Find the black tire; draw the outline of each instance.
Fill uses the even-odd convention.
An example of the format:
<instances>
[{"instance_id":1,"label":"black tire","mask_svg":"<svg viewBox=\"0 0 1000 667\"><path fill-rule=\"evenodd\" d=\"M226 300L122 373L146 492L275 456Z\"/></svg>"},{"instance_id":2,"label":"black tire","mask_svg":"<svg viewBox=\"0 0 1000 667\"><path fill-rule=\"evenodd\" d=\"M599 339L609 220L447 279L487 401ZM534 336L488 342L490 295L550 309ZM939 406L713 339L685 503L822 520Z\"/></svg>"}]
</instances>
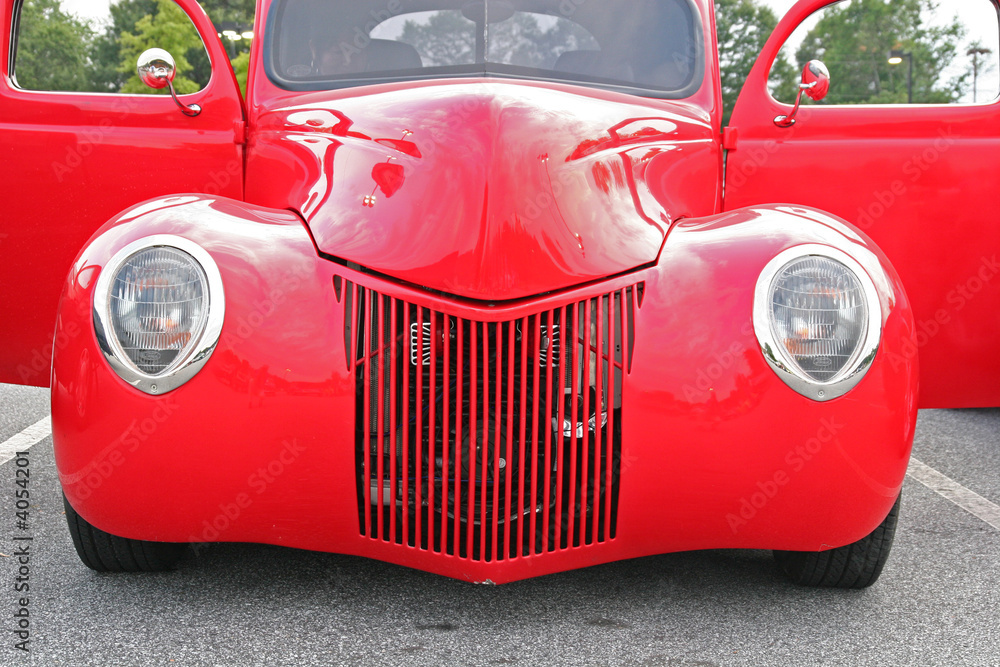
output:
<instances>
[{"instance_id":1,"label":"black tire","mask_svg":"<svg viewBox=\"0 0 1000 667\"><path fill-rule=\"evenodd\" d=\"M173 569L185 550L188 544L143 541L115 536L97 528L78 515L64 496L64 502L69 530L78 556L87 567L99 572L153 572Z\"/></svg>"},{"instance_id":2,"label":"black tire","mask_svg":"<svg viewBox=\"0 0 1000 667\"><path fill-rule=\"evenodd\" d=\"M872 533L856 542L842 547L820 552L774 551L774 558L786 574L797 584L806 586L857 589L868 587L878 579L887 560L892 546L900 504L901 495L896 500L888 515Z\"/></svg>"}]
</instances>

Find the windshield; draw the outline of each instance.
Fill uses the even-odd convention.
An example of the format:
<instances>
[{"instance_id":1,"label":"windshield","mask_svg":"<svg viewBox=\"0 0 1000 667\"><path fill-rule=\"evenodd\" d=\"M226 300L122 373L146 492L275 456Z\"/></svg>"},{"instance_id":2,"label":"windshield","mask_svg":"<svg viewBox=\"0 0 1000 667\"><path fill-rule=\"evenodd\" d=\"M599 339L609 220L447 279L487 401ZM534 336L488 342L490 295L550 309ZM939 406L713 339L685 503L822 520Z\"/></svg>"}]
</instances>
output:
<instances>
[{"instance_id":1,"label":"windshield","mask_svg":"<svg viewBox=\"0 0 1000 667\"><path fill-rule=\"evenodd\" d=\"M499 76L563 80L607 87L637 89L640 93L666 97L683 97L699 87L703 69L701 20L690 0L388 0L276 0L269 13L265 60L269 76L277 85L294 90L317 90L386 81L455 76Z\"/></svg>"}]
</instances>

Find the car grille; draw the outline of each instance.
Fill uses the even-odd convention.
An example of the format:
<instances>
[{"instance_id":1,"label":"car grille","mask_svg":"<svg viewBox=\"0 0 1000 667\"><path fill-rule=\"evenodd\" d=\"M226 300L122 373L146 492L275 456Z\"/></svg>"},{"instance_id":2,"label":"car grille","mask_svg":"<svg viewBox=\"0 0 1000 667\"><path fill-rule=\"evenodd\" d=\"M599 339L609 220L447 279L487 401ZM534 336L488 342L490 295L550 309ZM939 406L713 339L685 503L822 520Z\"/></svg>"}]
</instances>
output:
<instances>
[{"instance_id":1,"label":"car grille","mask_svg":"<svg viewBox=\"0 0 1000 667\"><path fill-rule=\"evenodd\" d=\"M641 296L642 284L599 294L509 321L487 322L462 318L339 279L335 282L346 309L344 342L356 396L356 464L360 534L372 539L479 561L503 560L605 542L615 537L620 477L622 377L629 371L635 303Z\"/></svg>"}]
</instances>

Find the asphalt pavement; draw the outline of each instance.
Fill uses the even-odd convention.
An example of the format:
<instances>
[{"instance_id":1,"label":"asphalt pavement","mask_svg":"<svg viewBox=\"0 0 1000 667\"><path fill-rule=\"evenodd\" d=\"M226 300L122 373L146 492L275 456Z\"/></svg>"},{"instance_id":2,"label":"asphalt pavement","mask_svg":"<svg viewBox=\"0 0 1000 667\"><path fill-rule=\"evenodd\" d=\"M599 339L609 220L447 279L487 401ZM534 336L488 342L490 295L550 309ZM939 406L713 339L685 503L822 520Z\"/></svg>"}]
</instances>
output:
<instances>
[{"instance_id":1,"label":"asphalt pavement","mask_svg":"<svg viewBox=\"0 0 1000 667\"><path fill-rule=\"evenodd\" d=\"M478 586L367 559L258 545L220 544L189 553L175 573L109 576L92 572L79 562L67 531L49 436L30 448L30 653L16 648L22 592L15 591L20 570L16 526L16 458L0 467L0 665L408 665L621 665L625 666L860 665L1000 665L1000 523L990 514L1000 503L1000 410L922 411L913 456L949 482L934 490L908 475L894 550L880 580L867 591L845 591L800 588L785 580L767 551L704 551L635 559L493 587ZM48 414L48 390L0 385L0 443L24 441ZM979 517L959 504L979 496Z\"/></svg>"}]
</instances>

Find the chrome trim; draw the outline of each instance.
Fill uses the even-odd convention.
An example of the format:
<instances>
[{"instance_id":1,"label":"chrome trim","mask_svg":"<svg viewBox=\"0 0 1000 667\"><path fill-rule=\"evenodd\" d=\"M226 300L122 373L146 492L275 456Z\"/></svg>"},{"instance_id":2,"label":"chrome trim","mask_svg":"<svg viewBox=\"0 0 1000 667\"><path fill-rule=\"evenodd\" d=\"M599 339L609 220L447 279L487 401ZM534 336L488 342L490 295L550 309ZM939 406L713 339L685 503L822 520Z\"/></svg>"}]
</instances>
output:
<instances>
[{"instance_id":1,"label":"chrome trim","mask_svg":"<svg viewBox=\"0 0 1000 667\"><path fill-rule=\"evenodd\" d=\"M173 83L176 73L175 63L170 53L163 49L157 48L151 48L140 54L137 63L137 73L142 83L151 88L157 90L167 87L173 99L184 115L191 117L199 115L202 109L199 104L186 105L178 99Z\"/></svg>"},{"instance_id":2,"label":"chrome trim","mask_svg":"<svg viewBox=\"0 0 1000 667\"><path fill-rule=\"evenodd\" d=\"M873 362L881 343L882 323L883 315L880 298L873 279L857 260L841 250L821 244L805 244L787 249L776 256L765 266L758 279L754 293L753 320L754 330L763 355L771 367L782 381L795 391L813 400L825 402L842 396L855 387L865 375ZM829 381L821 383L814 380L801 371L783 344L779 342L771 324L770 292L775 279L790 262L809 256L820 256L839 262L854 273L862 287L867 302L868 320L864 339L842 371Z\"/></svg>"},{"instance_id":3,"label":"chrome trim","mask_svg":"<svg viewBox=\"0 0 1000 667\"><path fill-rule=\"evenodd\" d=\"M802 81L798 86L798 94L793 108L789 114L775 117L773 123L780 128L790 128L796 123L796 116L799 110L803 93L815 101L819 101L825 98L828 92L830 83L830 75L829 71L823 62L818 60L810 60L805 64L802 75Z\"/></svg>"},{"instance_id":4,"label":"chrome trim","mask_svg":"<svg viewBox=\"0 0 1000 667\"><path fill-rule=\"evenodd\" d=\"M96 338L104 356L116 374L129 384L147 394L160 395L177 388L189 380L201 370L213 352L220 338L225 312L225 298L221 274L210 254L194 242L178 236L161 234L142 238L123 247L107 262L99 276L94 290L93 317ZM144 373L134 366L122 349L111 327L110 296L113 280L125 262L136 253L152 247L173 247L188 254L199 264L207 279L208 315L202 332L166 370L154 376Z\"/></svg>"}]
</instances>

